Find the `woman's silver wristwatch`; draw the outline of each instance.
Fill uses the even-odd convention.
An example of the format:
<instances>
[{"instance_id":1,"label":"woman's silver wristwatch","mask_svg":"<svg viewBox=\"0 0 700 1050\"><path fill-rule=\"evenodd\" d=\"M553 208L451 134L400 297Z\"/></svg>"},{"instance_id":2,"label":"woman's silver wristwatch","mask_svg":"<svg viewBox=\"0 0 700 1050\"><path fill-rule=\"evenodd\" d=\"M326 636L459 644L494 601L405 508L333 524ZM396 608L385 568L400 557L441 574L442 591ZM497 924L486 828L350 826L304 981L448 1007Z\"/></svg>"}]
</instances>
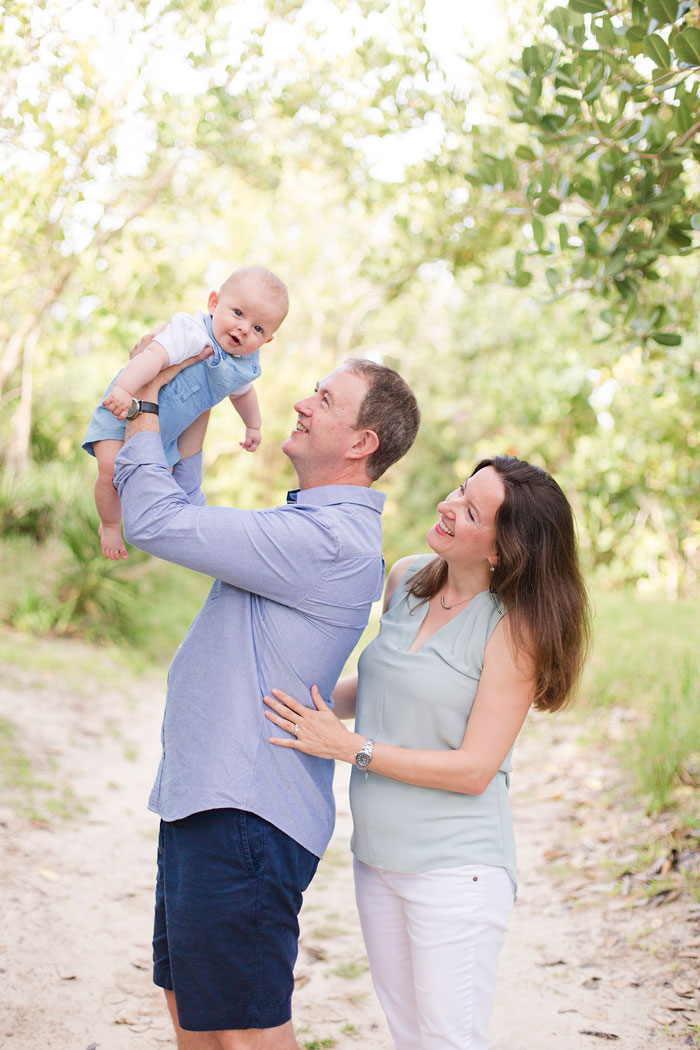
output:
<instances>
[{"instance_id":1,"label":"woman's silver wristwatch","mask_svg":"<svg viewBox=\"0 0 700 1050\"><path fill-rule=\"evenodd\" d=\"M368 768L370 764L375 741L368 738L354 758L358 769L364 771L365 779L368 777Z\"/></svg>"}]
</instances>

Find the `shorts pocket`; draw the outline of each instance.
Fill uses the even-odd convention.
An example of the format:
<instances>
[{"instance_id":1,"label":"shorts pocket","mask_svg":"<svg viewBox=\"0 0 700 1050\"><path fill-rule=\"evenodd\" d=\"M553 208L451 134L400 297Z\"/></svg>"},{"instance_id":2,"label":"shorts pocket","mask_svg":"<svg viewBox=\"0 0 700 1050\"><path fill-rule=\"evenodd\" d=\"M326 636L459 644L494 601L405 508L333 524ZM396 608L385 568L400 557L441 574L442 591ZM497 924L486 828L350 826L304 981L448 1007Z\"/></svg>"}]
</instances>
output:
<instances>
[{"instance_id":1,"label":"shorts pocket","mask_svg":"<svg viewBox=\"0 0 700 1050\"><path fill-rule=\"evenodd\" d=\"M247 866L252 875L259 875L265 869L268 851L269 825L261 818L250 812L241 811L240 818L240 831L242 852Z\"/></svg>"}]
</instances>

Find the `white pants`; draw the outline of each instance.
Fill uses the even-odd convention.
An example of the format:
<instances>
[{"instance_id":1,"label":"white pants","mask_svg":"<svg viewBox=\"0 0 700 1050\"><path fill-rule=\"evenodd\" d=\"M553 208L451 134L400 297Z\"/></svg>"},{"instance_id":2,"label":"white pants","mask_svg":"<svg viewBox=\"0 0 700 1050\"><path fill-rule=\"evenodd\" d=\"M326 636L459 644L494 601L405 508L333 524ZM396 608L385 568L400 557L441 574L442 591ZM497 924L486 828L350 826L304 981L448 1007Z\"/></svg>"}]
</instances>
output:
<instances>
[{"instance_id":1,"label":"white pants","mask_svg":"<svg viewBox=\"0 0 700 1050\"><path fill-rule=\"evenodd\" d=\"M503 867L474 865L415 874L396 873L374 868L354 859L356 899L373 982L393 1038L395 1050L488 1050L487 1030L492 1007L498 957L514 900L513 883Z\"/></svg>"}]
</instances>

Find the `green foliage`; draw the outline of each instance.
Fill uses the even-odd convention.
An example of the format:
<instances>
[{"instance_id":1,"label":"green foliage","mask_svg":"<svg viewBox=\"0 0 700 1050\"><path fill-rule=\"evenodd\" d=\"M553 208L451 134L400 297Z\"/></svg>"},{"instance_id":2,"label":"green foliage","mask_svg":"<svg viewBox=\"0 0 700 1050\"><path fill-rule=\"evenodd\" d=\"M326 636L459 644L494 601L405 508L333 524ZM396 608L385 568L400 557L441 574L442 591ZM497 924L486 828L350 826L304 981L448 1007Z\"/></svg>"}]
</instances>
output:
<instances>
[{"instance_id":1,"label":"green foliage","mask_svg":"<svg viewBox=\"0 0 700 1050\"><path fill-rule=\"evenodd\" d=\"M592 650L585 669L582 693L585 703L593 707L621 706L629 710L638 711L645 722L651 722L653 707L666 695L680 695L684 692L685 669L694 659L700 647L700 610L695 599L668 601L657 595L640 594L631 589L610 591L594 591L593 639Z\"/></svg>"},{"instance_id":2,"label":"green foliage","mask_svg":"<svg viewBox=\"0 0 700 1050\"><path fill-rule=\"evenodd\" d=\"M92 5L92 20L76 23L57 0L15 0L0 22L1 82L8 117L0 144L4 183L0 229L0 449L6 472L0 482L0 520L9 554L33 536L40 544L21 595L12 587L15 623L66 632L103 629L105 636L142 636L137 588L148 606L162 570L133 558L118 568L99 561L88 515L92 471L79 446L89 413L137 336L178 309L196 310L234 264L263 261L279 272L291 286L291 313L262 362L263 445L255 457L240 453L238 422L226 404L213 413L204 457L209 502L256 506L278 503L294 475L277 448L294 423L293 402L323 374L349 354L372 356L400 369L419 393L425 422L413 452L381 482L389 494L385 522L387 561L421 548L436 505L481 455L508 450L552 468L575 503L587 569L607 583L648 582L669 594L692 593L700 566L700 474L697 427L700 345L693 331L698 275L697 65L693 65L696 5L654 0L616 7L588 0L552 9L545 20L530 4L510 11L517 68L507 89L505 45L487 56L468 42L463 79L451 80L431 46L422 0L380 5L358 0L312 7L298 1L261 5L245 27L220 0L152 8L140 2ZM166 649L181 611L176 600L149 627ZM119 50L124 65L105 59L101 38Z\"/></svg>"},{"instance_id":3,"label":"green foliage","mask_svg":"<svg viewBox=\"0 0 700 1050\"><path fill-rule=\"evenodd\" d=\"M700 640L700 614L696 600L668 602L653 596L641 596L629 591L595 594L592 651L585 671L582 692L585 708L618 707L635 716L624 718L622 725L630 727L617 747L634 778L635 794L642 797L651 813L673 806L678 798L678 790L695 794L700 788L700 667L697 656Z\"/></svg>"},{"instance_id":4,"label":"green foliage","mask_svg":"<svg viewBox=\"0 0 700 1050\"><path fill-rule=\"evenodd\" d=\"M0 718L0 801L11 806L19 814L31 820L43 822L54 819L73 819L86 811L86 807L69 787L59 788L44 776L39 776L17 740L17 730L13 723L4 718Z\"/></svg>"},{"instance_id":5,"label":"green foliage","mask_svg":"<svg viewBox=\"0 0 700 1050\"><path fill-rule=\"evenodd\" d=\"M511 79L512 120L528 131L527 143L498 156L482 150L476 156L474 181L506 191L513 189L529 221L531 247L517 253L510 281L523 288L543 269L549 288L559 294L571 288L584 289L608 304L601 316L609 329L636 343L675 346L695 319L694 281L679 290L680 261L698 248L697 226L692 219L697 210L700 151L699 97L700 31L696 26L698 4L635 0L613 5L603 0L571 0L550 11L535 41L522 51L520 66ZM697 274L696 262L687 272Z\"/></svg>"},{"instance_id":6,"label":"green foliage","mask_svg":"<svg viewBox=\"0 0 700 1050\"><path fill-rule=\"evenodd\" d=\"M668 690L654 703L648 723L636 730L626 749L627 759L636 777L642 794L648 798L648 812L657 812L671 804L674 790L683 778L697 790L700 785L700 675L696 667L689 660L683 670L679 691L672 692Z\"/></svg>"}]
</instances>

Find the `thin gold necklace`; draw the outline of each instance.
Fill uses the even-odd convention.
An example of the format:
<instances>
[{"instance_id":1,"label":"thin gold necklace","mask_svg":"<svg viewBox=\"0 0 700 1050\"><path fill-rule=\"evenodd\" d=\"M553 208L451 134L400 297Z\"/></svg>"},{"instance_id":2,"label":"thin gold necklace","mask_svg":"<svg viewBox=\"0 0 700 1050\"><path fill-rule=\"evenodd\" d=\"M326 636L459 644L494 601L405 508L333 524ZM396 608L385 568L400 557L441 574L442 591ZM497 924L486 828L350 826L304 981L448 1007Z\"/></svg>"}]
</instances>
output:
<instances>
[{"instance_id":1,"label":"thin gold necklace","mask_svg":"<svg viewBox=\"0 0 700 1050\"><path fill-rule=\"evenodd\" d=\"M440 601L442 606L444 610L449 610L458 605L463 604L471 600L475 596L473 595L468 597L462 600L448 604L445 602L443 594L441 592L440 597Z\"/></svg>"}]
</instances>

